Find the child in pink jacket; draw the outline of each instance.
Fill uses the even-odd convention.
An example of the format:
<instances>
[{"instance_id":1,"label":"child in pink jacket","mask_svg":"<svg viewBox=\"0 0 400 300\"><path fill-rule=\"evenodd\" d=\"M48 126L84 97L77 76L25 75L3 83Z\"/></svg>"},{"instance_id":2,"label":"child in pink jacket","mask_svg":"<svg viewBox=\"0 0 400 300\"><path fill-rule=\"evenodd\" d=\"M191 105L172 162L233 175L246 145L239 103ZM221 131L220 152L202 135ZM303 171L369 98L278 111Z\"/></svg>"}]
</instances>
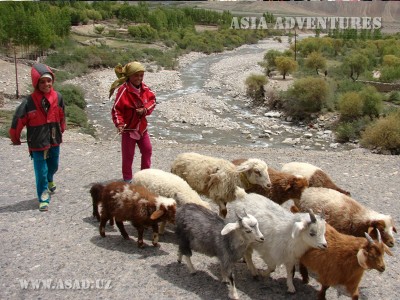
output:
<instances>
[{"instance_id":1,"label":"child in pink jacket","mask_svg":"<svg viewBox=\"0 0 400 300\"><path fill-rule=\"evenodd\" d=\"M122 167L122 173L124 181L128 182L132 182L132 167L136 144L141 152L141 169L146 169L151 167L152 147L147 129L147 121L146 116L150 115L154 109L156 104L156 100L155 95L143 81L145 68L138 62L130 62L123 67L119 65L115 68L115 72L118 78L112 85L110 89L110 98L117 87L118 89L111 114L113 122L121 135Z\"/></svg>"}]
</instances>

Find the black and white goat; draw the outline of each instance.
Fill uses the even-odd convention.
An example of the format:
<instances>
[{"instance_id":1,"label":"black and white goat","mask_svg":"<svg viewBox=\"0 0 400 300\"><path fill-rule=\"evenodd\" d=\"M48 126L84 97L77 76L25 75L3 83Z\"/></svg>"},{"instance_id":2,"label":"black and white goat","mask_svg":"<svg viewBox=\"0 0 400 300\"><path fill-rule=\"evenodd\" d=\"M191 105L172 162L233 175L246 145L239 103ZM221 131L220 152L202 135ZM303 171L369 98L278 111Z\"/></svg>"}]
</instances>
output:
<instances>
[{"instance_id":1,"label":"black and white goat","mask_svg":"<svg viewBox=\"0 0 400 300\"><path fill-rule=\"evenodd\" d=\"M191 261L192 250L202 253L211 257L217 257L221 263L222 280L229 283L229 297L232 299L238 299L238 294L235 286L233 270L236 262L243 257L245 250L250 244L263 242L264 238L259 229L257 220L252 216L247 214L243 216L236 215L236 222L232 223L227 223L215 213L197 204L186 204L177 209L176 218L176 231L179 246L178 259L180 263L183 256L191 273L195 273L195 269Z\"/></svg>"}]
</instances>

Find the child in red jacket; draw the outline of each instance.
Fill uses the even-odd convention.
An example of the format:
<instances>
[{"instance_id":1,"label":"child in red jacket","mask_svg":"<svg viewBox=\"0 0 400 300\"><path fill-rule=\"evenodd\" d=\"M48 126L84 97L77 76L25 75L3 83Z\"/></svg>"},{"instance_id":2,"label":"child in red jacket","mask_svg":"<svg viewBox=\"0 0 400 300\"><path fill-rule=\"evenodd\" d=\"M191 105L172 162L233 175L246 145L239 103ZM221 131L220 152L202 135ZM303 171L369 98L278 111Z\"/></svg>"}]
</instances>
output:
<instances>
[{"instance_id":1,"label":"child in red jacket","mask_svg":"<svg viewBox=\"0 0 400 300\"><path fill-rule=\"evenodd\" d=\"M21 145L20 137L22 129L27 126L27 142L30 154L33 161L35 174L37 195L39 200L39 211L47 211L50 201L50 193L54 192L56 188L53 178L58 169L59 161L60 145L62 142L62 134L65 129L65 118L64 103L61 94L55 91L53 87L55 76L49 67L43 64L38 63L33 66L31 70L31 76L34 92L22 101L22 103L18 106L14 115L9 133L13 145Z\"/></svg>"},{"instance_id":2,"label":"child in red jacket","mask_svg":"<svg viewBox=\"0 0 400 300\"><path fill-rule=\"evenodd\" d=\"M115 89L119 87L112 110L112 119L121 136L122 170L123 179L127 182L132 182L132 167L136 143L141 153L141 169L146 169L151 167L152 147L147 129L147 121L146 116L150 115L154 109L156 104L155 94L143 82L145 68L138 62L130 62L123 67L119 65L114 69L118 79L111 85L109 98L111 97Z\"/></svg>"}]
</instances>

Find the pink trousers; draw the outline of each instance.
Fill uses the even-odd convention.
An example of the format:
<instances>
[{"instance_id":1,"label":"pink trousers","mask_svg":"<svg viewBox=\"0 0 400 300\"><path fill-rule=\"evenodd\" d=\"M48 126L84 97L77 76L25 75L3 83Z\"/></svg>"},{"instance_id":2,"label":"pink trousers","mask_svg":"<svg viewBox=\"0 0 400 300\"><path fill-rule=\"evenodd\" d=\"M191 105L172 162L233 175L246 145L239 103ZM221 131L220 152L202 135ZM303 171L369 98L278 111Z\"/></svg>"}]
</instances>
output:
<instances>
[{"instance_id":1,"label":"pink trousers","mask_svg":"<svg viewBox=\"0 0 400 300\"><path fill-rule=\"evenodd\" d=\"M135 151L136 144L137 144L141 154L141 169L147 169L151 167L152 146L150 140L147 130L143 135L140 140L136 140L130 137L129 132L123 132L121 140L122 162L122 171L123 179L126 181L132 180L132 167Z\"/></svg>"}]
</instances>

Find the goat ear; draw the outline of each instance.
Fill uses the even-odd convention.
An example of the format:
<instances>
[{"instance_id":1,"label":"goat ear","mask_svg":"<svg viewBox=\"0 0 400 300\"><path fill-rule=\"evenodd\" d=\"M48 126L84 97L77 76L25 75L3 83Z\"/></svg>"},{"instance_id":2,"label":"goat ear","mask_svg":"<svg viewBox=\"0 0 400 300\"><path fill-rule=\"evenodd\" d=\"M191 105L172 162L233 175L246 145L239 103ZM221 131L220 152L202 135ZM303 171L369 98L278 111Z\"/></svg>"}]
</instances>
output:
<instances>
[{"instance_id":1,"label":"goat ear","mask_svg":"<svg viewBox=\"0 0 400 300\"><path fill-rule=\"evenodd\" d=\"M226 224L222 230L221 231L221 235L225 235L229 233L234 230L238 229L240 227L239 222L234 222L236 223L230 223Z\"/></svg>"},{"instance_id":2,"label":"goat ear","mask_svg":"<svg viewBox=\"0 0 400 300\"><path fill-rule=\"evenodd\" d=\"M151 220L155 220L161 217L164 213L164 211L162 210L156 210L155 213L154 211L150 217Z\"/></svg>"},{"instance_id":3,"label":"goat ear","mask_svg":"<svg viewBox=\"0 0 400 300\"><path fill-rule=\"evenodd\" d=\"M397 231L395 227L393 225L393 230L396 234L397 232Z\"/></svg>"},{"instance_id":4,"label":"goat ear","mask_svg":"<svg viewBox=\"0 0 400 300\"><path fill-rule=\"evenodd\" d=\"M372 226L370 226L367 231L368 235L369 234L373 231L374 227Z\"/></svg>"},{"instance_id":5,"label":"goat ear","mask_svg":"<svg viewBox=\"0 0 400 300\"><path fill-rule=\"evenodd\" d=\"M299 222L295 222L293 226L292 233L292 238L296 238L299 234L305 227L305 226L304 222L300 221Z\"/></svg>"},{"instance_id":6,"label":"goat ear","mask_svg":"<svg viewBox=\"0 0 400 300\"><path fill-rule=\"evenodd\" d=\"M219 177L218 173L215 173L210 175L210 179L208 183L208 188L212 188L210 187L213 186L213 185L218 183L220 181L220 177Z\"/></svg>"},{"instance_id":7,"label":"goat ear","mask_svg":"<svg viewBox=\"0 0 400 300\"><path fill-rule=\"evenodd\" d=\"M384 249L385 253L391 256L393 256L393 254L390 250L388 246L386 244L382 244L384 245Z\"/></svg>"}]
</instances>

